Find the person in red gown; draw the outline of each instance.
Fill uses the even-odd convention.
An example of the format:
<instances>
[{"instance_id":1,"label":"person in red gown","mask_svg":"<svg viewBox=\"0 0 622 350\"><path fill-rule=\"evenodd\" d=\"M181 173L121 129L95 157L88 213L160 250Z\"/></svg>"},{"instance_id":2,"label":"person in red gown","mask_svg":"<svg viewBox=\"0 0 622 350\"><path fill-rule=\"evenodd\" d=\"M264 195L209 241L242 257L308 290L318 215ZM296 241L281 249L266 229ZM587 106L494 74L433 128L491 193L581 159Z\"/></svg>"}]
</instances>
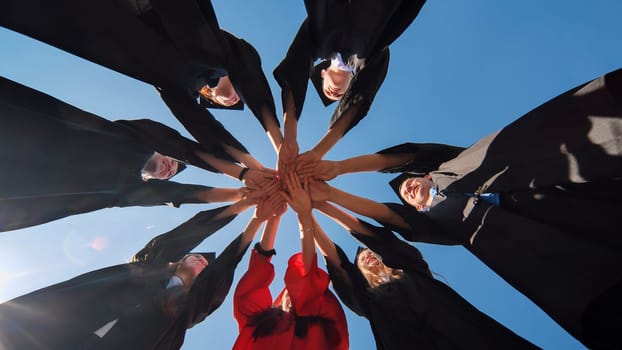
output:
<instances>
[{"instance_id":1,"label":"person in red gown","mask_svg":"<svg viewBox=\"0 0 622 350\"><path fill-rule=\"evenodd\" d=\"M302 184L295 173L290 173L284 178L288 193L284 193L284 197L297 214L300 229L302 251L290 257L285 277L285 287L273 302L269 287L274 278L274 268L270 261L275 252L273 248L276 233L280 219L286 208L284 204L267 222L260 241L253 248L248 270L237 285L234 296L234 314L239 326L239 335L233 347L234 350L283 349L345 350L349 348L349 339L345 314L335 295L328 290L329 278L328 274L317 267L317 258L314 245L314 221L307 180Z\"/></svg>"}]
</instances>

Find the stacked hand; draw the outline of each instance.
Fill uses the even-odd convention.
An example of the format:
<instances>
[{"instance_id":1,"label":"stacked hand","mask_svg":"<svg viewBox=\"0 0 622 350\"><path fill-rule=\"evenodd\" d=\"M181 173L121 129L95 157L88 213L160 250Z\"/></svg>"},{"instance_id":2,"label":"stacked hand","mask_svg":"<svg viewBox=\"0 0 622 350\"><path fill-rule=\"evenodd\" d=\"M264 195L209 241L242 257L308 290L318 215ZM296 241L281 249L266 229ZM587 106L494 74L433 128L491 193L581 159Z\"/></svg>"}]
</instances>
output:
<instances>
[{"instance_id":1,"label":"stacked hand","mask_svg":"<svg viewBox=\"0 0 622 350\"><path fill-rule=\"evenodd\" d=\"M256 196L261 197L269 197L274 195L278 190L278 182L275 171L271 169L258 170L250 169L244 176L243 181L244 185L248 188L249 192L254 192Z\"/></svg>"},{"instance_id":2,"label":"stacked hand","mask_svg":"<svg viewBox=\"0 0 622 350\"><path fill-rule=\"evenodd\" d=\"M287 173L284 179L287 191L280 191L281 195L287 202L291 208L299 214L304 213L308 213L312 211L311 198L309 191L309 179L305 178L303 183L301 183L300 179L295 172L292 171Z\"/></svg>"},{"instance_id":3,"label":"stacked hand","mask_svg":"<svg viewBox=\"0 0 622 350\"><path fill-rule=\"evenodd\" d=\"M295 169L297 156L298 158L299 149L298 145L296 141L284 140L279 148L277 167L279 177L284 178L291 169Z\"/></svg>"},{"instance_id":4,"label":"stacked hand","mask_svg":"<svg viewBox=\"0 0 622 350\"><path fill-rule=\"evenodd\" d=\"M340 173L339 166L339 162L334 161L322 160L318 160L314 161L301 161L297 162L297 174L302 177L311 177L317 180L328 181L333 179ZM299 158L303 157L301 155Z\"/></svg>"}]
</instances>

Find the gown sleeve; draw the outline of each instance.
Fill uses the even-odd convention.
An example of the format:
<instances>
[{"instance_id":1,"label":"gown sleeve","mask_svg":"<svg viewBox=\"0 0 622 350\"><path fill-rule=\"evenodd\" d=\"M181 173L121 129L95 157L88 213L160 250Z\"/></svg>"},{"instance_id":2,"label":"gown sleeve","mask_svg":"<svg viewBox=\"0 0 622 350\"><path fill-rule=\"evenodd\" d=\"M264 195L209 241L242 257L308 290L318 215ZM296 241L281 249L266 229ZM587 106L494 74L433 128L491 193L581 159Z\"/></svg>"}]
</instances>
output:
<instances>
[{"instance_id":1,"label":"gown sleeve","mask_svg":"<svg viewBox=\"0 0 622 350\"><path fill-rule=\"evenodd\" d=\"M218 23L210 1L184 1L150 0L153 10L158 16L166 36L180 49L195 62L207 67L218 69L226 59L225 43L220 31Z\"/></svg>"},{"instance_id":2,"label":"gown sleeve","mask_svg":"<svg viewBox=\"0 0 622 350\"><path fill-rule=\"evenodd\" d=\"M394 212L403 218L403 219L411 228L405 228L385 222L379 221L383 226L397 233L405 239L412 242L419 242L446 245L461 245L462 243L449 235L447 235L444 229L424 214L411 207L405 205L394 203L383 203L387 206Z\"/></svg>"},{"instance_id":3,"label":"gown sleeve","mask_svg":"<svg viewBox=\"0 0 622 350\"><path fill-rule=\"evenodd\" d=\"M351 108L356 108L355 116L351 123L347 128L344 134L361 121L366 115L376 95L386 76L389 62L389 51L386 47L378 55L374 56L364 68L354 76L347 91L341 99L331 118L329 127L332 127L343 115L347 111Z\"/></svg>"},{"instance_id":4,"label":"gown sleeve","mask_svg":"<svg viewBox=\"0 0 622 350\"><path fill-rule=\"evenodd\" d=\"M285 110L286 97L288 91L292 93L294 102L296 119L299 120L304 102L308 84L308 80L313 68L313 44L308 26L308 19L305 19L298 31L285 57L275 69L273 75L280 86L282 90L282 96L283 110Z\"/></svg>"},{"instance_id":5,"label":"gown sleeve","mask_svg":"<svg viewBox=\"0 0 622 350\"><path fill-rule=\"evenodd\" d=\"M430 143L405 143L381 150L376 154L399 154L406 153L413 154L413 158L403 164L390 168L386 168L378 171L385 173L407 172L424 175L439 168L441 164L458 156L458 154L466 148L442 144Z\"/></svg>"},{"instance_id":6,"label":"gown sleeve","mask_svg":"<svg viewBox=\"0 0 622 350\"><path fill-rule=\"evenodd\" d=\"M220 158L232 160L223 150L222 145L228 145L247 153L248 151L233 135L229 133L221 123L207 110L194 101L192 95L188 92L176 89L162 89L160 92L162 98L173 114L184 126L188 131L201 145L209 153Z\"/></svg>"},{"instance_id":7,"label":"gown sleeve","mask_svg":"<svg viewBox=\"0 0 622 350\"><path fill-rule=\"evenodd\" d=\"M236 90L243 101L249 108L266 131L266 122L263 118L272 118L277 125L280 125L276 115L274 99L265 75L261 66L261 59L254 47L244 40L236 37L226 31L222 31L224 36L228 43L229 47L228 70L230 78ZM265 117L262 113L263 109L271 115Z\"/></svg>"},{"instance_id":8,"label":"gown sleeve","mask_svg":"<svg viewBox=\"0 0 622 350\"><path fill-rule=\"evenodd\" d=\"M189 292L187 300L186 315L187 324L189 327L202 321L223 303L232 285L235 270L241 259L248 248L249 244L241 245L242 233L237 238L232 241L217 258L206 267L197 277Z\"/></svg>"},{"instance_id":9,"label":"gown sleeve","mask_svg":"<svg viewBox=\"0 0 622 350\"><path fill-rule=\"evenodd\" d=\"M196 142L185 137L175 130L161 123L147 119L142 119L138 120L118 120L114 122L120 124L130 129L135 136L143 143L150 146L153 150L176 159L212 172L219 172L196 155L196 151L204 151L222 157L228 158L229 156L221 150L217 150L215 146L210 152Z\"/></svg>"},{"instance_id":10,"label":"gown sleeve","mask_svg":"<svg viewBox=\"0 0 622 350\"><path fill-rule=\"evenodd\" d=\"M329 279L328 275L317 267L317 256L315 256L311 269L308 271L304 271L304 265L301 253L297 253L290 258L284 280L297 316L321 316L323 296L328 287Z\"/></svg>"},{"instance_id":11,"label":"gown sleeve","mask_svg":"<svg viewBox=\"0 0 622 350\"><path fill-rule=\"evenodd\" d=\"M168 232L155 237L142 248L131 260L132 263L165 264L169 262L176 261L180 259L207 238L233 220L234 215L225 218L217 219L212 218L229 206L223 206L223 207L201 212L197 214L189 220Z\"/></svg>"},{"instance_id":12,"label":"gown sleeve","mask_svg":"<svg viewBox=\"0 0 622 350\"><path fill-rule=\"evenodd\" d=\"M251 253L248 270L239 281L234 293L234 316L238 323L240 329L247 325L251 317L265 310L269 309L272 305L272 296L269 287L274 278L274 267L270 262L271 258L261 255L254 248Z\"/></svg>"},{"instance_id":13,"label":"gown sleeve","mask_svg":"<svg viewBox=\"0 0 622 350\"><path fill-rule=\"evenodd\" d=\"M209 203L199 197L199 193L210 190L214 187L199 185L183 184L166 180L152 179L129 188L121 194L116 206L120 207L139 206L170 205L178 208L181 204L196 203Z\"/></svg>"},{"instance_id":14,"label":"gown sleeve","mask_svg":"<svg viewBox=\"0 0 622 350\"><path fill-rule=\"evenodd\" d=\"M308 339L309 343L317 341L317 346L327 344L332 349L347 349L349 343L346 319L343 310L334 295L328 290L329 278L328 274L317 267L317 255L314 256L312 267L309 271L305 271L301 252L290 257L284 280L297 318L303 318L308 317L313 318L320 317L321 321L321 332L319 328L308 325L311 329L306 337L322 339Z\"/></svg>"}]
</instances>

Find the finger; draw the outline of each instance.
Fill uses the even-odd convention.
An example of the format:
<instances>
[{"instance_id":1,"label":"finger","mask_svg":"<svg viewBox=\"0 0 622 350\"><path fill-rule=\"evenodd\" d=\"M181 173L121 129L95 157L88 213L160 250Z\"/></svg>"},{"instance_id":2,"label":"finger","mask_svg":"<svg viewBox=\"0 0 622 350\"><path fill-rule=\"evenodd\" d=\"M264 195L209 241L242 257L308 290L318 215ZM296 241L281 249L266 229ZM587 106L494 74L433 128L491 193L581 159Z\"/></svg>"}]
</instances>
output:
<instances>
[{"instance_id":1,"label":"finger","mask_svg":"<svg viewBox=\"0 0 622 350\"><path fill-rule=\"evenodd\" d=\"M301 189L301 185L298 177L295 172L291 172L290 175L290 181L292 182L294 191L295 190L299 190Z\"/></svg>"},{"instance_id":2,"label":"finger","mask_svg":"<svg viewBox=\"0 0 622 350\"><path fill-rule=\"evenodd\" d=\"M288 193L284 191L279 191L280 196L288 203L291 203L292 201L292 199Z\"/></svg>"},{"instance_id":3,"label":"finger","mask_svg":"<svg viewBox=\"0 0 622 350\"><path fill-rule=\"evenodd\" d=\"M290 192L294 190L295 188L294 182L293 180L292 173L290 172L288 172L286 176L287 176L287 179L286 183L287 187Z\"/></svg>"},{"instance_id":4,"label":"finger","mask_svg":"<svg viewBox=\"0 0 622 350\"><path fill-rule=\"evenodd\" d=\"M303 189L306 187L303 187L299 176L294 172L293 175L294 181L295 181L297 185L298 183L298 188ZM305 179L307 178L306 176Z\"/></svg>"},{"instance_id":5,"label":"finger","mask_svg":"<svg viewBox=\"0 0 622 350\"><path fill-rule=\"evenodd\" d=\"M274 169L269 168L265 168L261 171L266 174L267 174L272 177L273 175L274 177L277 173L278 172Z\"/></svg>"},{"instance_id":6,"label":"finger","mask_svg":"<svg viewBox=\"0 0 622 350\"><path fill-rule=\"evenodd\" d=\"M313 164L298 164L297 162L296 172L302 175L311 175L315 172L316 166Z\"/></svg>"},{"instance_id":7,"label":"finger","mask_svg":"<svg viewBox=\"0 0 622 350\"><path fill-rule=\"evenodd\" d=\"M309 178L310 177L304 177L303 187L308 194L310 193Z\"/></svg>"}]
</instances>

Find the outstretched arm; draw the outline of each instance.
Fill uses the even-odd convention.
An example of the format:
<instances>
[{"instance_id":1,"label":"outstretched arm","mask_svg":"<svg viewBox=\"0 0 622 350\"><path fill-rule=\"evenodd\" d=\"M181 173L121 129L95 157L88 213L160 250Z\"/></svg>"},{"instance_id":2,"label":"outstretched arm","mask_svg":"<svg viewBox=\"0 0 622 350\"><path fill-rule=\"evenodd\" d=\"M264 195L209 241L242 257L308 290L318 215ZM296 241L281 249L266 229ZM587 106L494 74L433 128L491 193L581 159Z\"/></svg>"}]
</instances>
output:
<instances>
[{"instance_id":1,"label":"outstretched arm","mask_svg":"<svg viewBox=\"0 0 622 350\"><path fill-rule=\"evenodd\" d=\"M281 191L283 197L297 214L299 224L303 262L306 272L310 270L313 264L315 256L314 233L311 199L309 192L309 183L307 177L302 185L299 178L294 172L289 172L285 179L287 192Z\"/></svg>"},{"instance_id":2,"label":"outstretched arm","mask_svg":"<svg viewBox=\"0 0 622 350\"><path fill-rule=\"evenodd\" d=\"M179 260L182 256L186 254L208 237L230 222L235 216L245 210L254 203L248 199L243 199L231 205L206 211L200 212L192 218L169 232L156 236L149 242L132 258L131 262L144 262L161 264Z\"/></svg>"},{"instance_id":3,"label":"outstretched arm","mask_svg":"<svg viewBox=\"0 0 622 350\"><path fill-rule=\"evenodd\" d=\"M294 165L299 152L299 148L297 142L297 116L295 110L295 106L293 98L293 93L288 89L283 92L285 102L284 103L284 137L278 151L278 162L277 167L281 176L284 176Z\"/></svg>"},{"instance_id":4,"label":"outstretched arm","mask_svg":"<svg viewBox=\"0 0 622 350\"><path fill-rule=\"evenodd\" d=\"M297 160L297 164L304 164L316 161L321 160L343 136L349 129L354 120L357 118L359 111L359 105L357 104L352 106L346 111L343 114L328 130L319 142L310 150L300 155Z\"/></svg>"},{"instance_id":5,"label":"outstretched arm","mask_svg":"<svg viewBox=\"0 0 622 350\"><path fill-rule=\"evenodd\" d=\"M350 173L376 171L401 165L413 159L414 153L382 154L375 153L349 158L339 161L320 160L313 162L305 162L300 164L297 168L297 173L301 176L311 176L318 180L329 181L340 175Z\"/></svg>"},{"instance_id":6,"label":"outstretched arm","mask_svg":"<svg viewBox=\"0 0 622 350\"><path fill-rule=\"evenodd\" d=\"M263 106L261 112L265 127L266 133L275 151L278 155L280 148L283 142L284 137L281 132L281 130L272 111L271 111L265 106Z\"/></svg>"},{"instance_id":7,"label":"outstretched arm","mask_svg":"<svg viewBox=\"0 0 622 350\"><path fill-rule=\"evenodd\" d=\"M318 181L311 182L311 195L313 200L318 202L327 201L333 202L349 210L361 215L372 218L378 221L387 223L410 230L410 226L403 220L401 216L396 213L386 205L366 198L357 196L328 185L324 182Z\"/></svg>"}]
</instances>

